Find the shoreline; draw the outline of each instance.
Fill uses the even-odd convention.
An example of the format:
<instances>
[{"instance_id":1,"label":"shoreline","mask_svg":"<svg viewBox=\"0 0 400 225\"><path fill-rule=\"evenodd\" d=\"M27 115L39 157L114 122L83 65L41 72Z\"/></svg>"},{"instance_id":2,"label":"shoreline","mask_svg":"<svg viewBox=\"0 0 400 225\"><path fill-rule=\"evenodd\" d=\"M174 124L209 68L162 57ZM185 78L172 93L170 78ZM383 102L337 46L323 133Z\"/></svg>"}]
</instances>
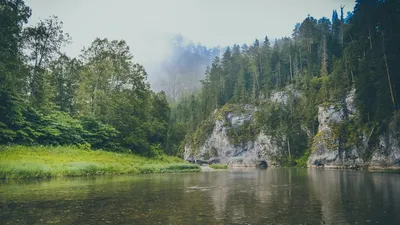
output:
<instances>
[{"instance_id":1,"label":"shoreline","mask_svg":"<svg viewBox=\"0 0 400 225\"><path fill-rule=\"evenodd\" d=\"M329 165L327 166L309 166L306 168L315 169L319 169L338 170L344 170L363 171L372 171L370 172L377 171L399 171L400 173L400 166L363 166L357 167L341 166Z\"/></svg>"},{"instance_id":2,"label":"shoreline","mask_svg":"<svg viewBox=\"0 0 400 225\"><path fill-rule=\"evenodd\" d=\"M111 152L99 150L83 150L75 147L65 146L52 147L50 146L35 146L31 147L16 145L14 146L0 146L0 180L22 180L37 179L102 176L151 174L168 173L212 172L215 171L225 171L228 169L257 169L257 167L239 165L235 164L231 165L227 165L227 168L217 167L206 165L201 166L189 163L177 157L161 155L156 158L147 158L132 154ZM330 166L321 167L315 166L306 167L313 169L342 170L346 170L396 173L400 173L400 167L392 166L349 167L341 166ZM279 168L279 166L271 166L267 168Z\"/></svg>"}]
</instances>

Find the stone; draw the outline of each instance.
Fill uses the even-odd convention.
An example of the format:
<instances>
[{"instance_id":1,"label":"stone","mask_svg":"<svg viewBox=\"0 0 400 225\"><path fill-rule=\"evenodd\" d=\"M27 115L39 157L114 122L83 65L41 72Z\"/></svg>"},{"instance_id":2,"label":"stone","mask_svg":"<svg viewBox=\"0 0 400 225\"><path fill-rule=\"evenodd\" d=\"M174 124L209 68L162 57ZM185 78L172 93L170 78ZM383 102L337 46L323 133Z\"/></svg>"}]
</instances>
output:
<instances>
[{"instance_id":1,"label":"stone","mask_svg":"<svg viewBox=\"0 0 400 225\"><path fill-rule=\"evenodd\" d=\"M189 156L188 159L185 160L188 161L190 163L195 163L195 160L193 156Z\"/></svg>"}]
</instances>

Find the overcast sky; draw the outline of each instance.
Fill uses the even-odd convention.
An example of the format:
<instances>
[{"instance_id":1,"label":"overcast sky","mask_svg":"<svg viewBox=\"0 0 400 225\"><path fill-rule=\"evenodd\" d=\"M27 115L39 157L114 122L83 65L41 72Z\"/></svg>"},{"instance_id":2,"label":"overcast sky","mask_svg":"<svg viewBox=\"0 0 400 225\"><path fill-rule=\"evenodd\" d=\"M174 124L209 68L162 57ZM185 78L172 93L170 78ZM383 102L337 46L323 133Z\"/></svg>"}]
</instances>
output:
<instances>
[{"instance_id":1,"label":"overcast sky","mask_svg":"<svg viewBox=\"0 0 400 225\"><path fill-rule=\"evenodd\" d=\"M290 36L296 22L300 22L309 14L317 18L325 16L331 18L333 8L339 11L341 5L345 5L345 11L352 11L354 6L354 0L26 0L26 4L32 8L33 12L30 23L34 24L40 19L45 19L52 15L58 16L60 20L64 22L64 30L72 36L73 43L64 49L69 56L77 56L83 46L87 46L97 37L106 37L110 39L123 39L128 42L137 62L142 63L145 67L163 58L168 50L165 40L169 35L179 33L189 39L203 44L210 47L219 45L223 46L235 44L252 43L255 38L262 39L266 34L271 38Z\"/></svg>"}]
</instances>

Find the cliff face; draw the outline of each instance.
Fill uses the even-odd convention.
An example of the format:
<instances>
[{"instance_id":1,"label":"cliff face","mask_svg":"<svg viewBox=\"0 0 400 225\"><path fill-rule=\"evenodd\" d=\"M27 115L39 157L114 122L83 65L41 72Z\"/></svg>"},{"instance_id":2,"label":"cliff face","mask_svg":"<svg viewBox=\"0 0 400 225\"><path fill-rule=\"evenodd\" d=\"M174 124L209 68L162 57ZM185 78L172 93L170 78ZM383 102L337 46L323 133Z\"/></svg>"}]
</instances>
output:
<instances>
[{"instance_id":1,"label":"cliff face","mask_svg":"<svg viewBox=\"0 0 400 225\"><path fill-rule=\"evenodd\" d=\"M192 143L186 143L185 147L184 156L186 160L192 157L198 161L203 161L227 163L231 166L253 167L258 165L269 166L279 164L278 160L284 154L288 154L285 152L286 146L279 143L285 140L284 134L278 138L266 134L259 128L263 126L257 122L255 116L259 109L251 105L227 105L216 111L213 116L213 128L211 133L206 135L205 141L201 142L199 146ZM301 94L293 89L289 88L286 90L272 93L271 97L268 100L269 103L286 105L289 98L293 97L298 98Z\"/></svg>"},{"instance_id":2,"label":"cliff face","mask_svg":"<svg viewBox=\"0 0 400 225\"><path fill-rule=\"evenodd\" d=\"M243 128L255 122L254 119L254 114L257 109L248 105L243 107L242 112L229 112L223 115L223 117L216 120L212 133L198 149L193 149L192 145L186 144L184 156L186 160L192 155L196 160L226 163L232 166L238 166L251 167L266 163L269 165L276 164L273 158L281 153L275 141L271 137L266 135L262 132L256 132L254 137L250 137L248 141L237 143L235 141L229 133L240 132L247 132L247 130ZM244 136L248 134L240 134Z\"/></svg>"},{"instance_id":3,"label":"cliff face","mask_svg":"<svg viewBox=\"0 0 400 225\"><path fill-rule=\"evenodd\" d=\"M348 140L349 127L343 126L346 123L350 123L357 118L357 111L354 103L355 97L355 91L354 89L348 93L344 103L340 106L334 105L329 105L319 106L318 115L319 126L317 135L313 139L312 152L307 163L309 167L320 166L335 168L381 167L395 167L400 166L400 156L399 133L397 129L391 129L378 137L378 144L372 143L371 139L373 132L377 132L373 128L362 132L358 131L352 141ZM337 127L342 127L342 135L338 134Z\"/></svg>"},{"instance_id":4,"label":"cliff face","mask_svg":"<svg viewBox=\"0 0 400 225\"><path fill-rule=\"evenodd\" d=\"M398 129L394 128L371 141L372 137L376 131L372 129L354 129L357 131L350 131L351 127L346 126L357 119L357 111L355 105L355 90L351 90L342 103L325 104L318 107L318 132L314 137L306 128L302 130L312 144L311 152L306 165L312 167L323 166L329 168L387 167L400 167L400 135ZM279 159L288 154L285 142L285 134L277 138L266 134L257 123L255 116L258 111L257 107L248 105L229 106L230 110L223 108L215 112L212 121L213 127L200 144L186 143L184 155L185 159L193 158L198 161L227 163L231 166L255 166L265 163L269 166L279 164ZM286 105L288 101L287 91L273 93L269 101L275 103ZM291 96L300 97L301 93L296 92Z\"/></svg>"}]
</instances>

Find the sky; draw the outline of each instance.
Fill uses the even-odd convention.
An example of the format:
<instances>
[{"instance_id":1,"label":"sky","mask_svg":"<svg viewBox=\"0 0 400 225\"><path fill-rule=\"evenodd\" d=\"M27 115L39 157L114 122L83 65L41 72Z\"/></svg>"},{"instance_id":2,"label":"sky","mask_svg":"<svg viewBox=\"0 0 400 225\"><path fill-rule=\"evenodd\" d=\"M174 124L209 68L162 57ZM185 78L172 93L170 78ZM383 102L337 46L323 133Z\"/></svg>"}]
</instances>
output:
<instances>
[{"instance_id":1,"label":"sky","mask_svg":"<svg viewBox=\"0 0 400 225\"><path fill-rule=\"evenodd\" d=\"M167 40L171 35L180 34L186 38L210 47L237 44L241 45L245 43L250 44L257 38L262 39L267 35L272 39L291 35L295 24L302 21L309 14L315 18L326 17L331 18L332 10L337 9L340 13L340 5L345 5L345 12L354 10L355 0L25 0L26 4L32 8L32 16L29 24L35 24L40 20L55 15L64 23L64 31L70 34L73 42L63 49L69 56L76 57L84 46L88 46L96 37L114 39L125 39L130 46L136 62L143 64L146 68L158 63L168 54L169 47Z\"/></svg>"}]
</instances>

